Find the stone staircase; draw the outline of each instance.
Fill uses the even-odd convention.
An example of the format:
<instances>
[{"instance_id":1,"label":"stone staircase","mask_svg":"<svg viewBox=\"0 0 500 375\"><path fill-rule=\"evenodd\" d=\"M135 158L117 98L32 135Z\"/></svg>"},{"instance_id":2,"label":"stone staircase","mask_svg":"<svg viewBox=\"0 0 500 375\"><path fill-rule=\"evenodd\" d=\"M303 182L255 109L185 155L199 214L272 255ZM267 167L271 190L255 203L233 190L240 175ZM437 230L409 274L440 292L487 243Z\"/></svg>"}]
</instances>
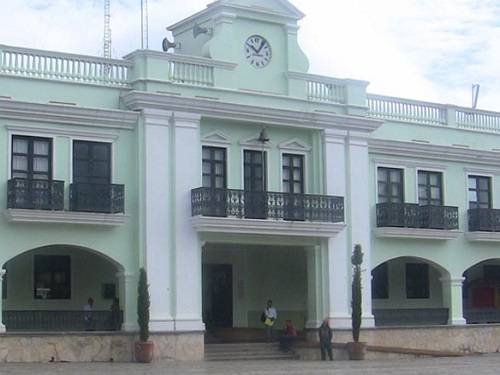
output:
<instances>
[{"instance_id":1,"label":"stone staircase","mask_svg":"<svg viewBox=\"0 0 500 375\"><path fill-rule=\"evenodd\" d=\"M279 344L275 342L270 343L258 342L251 343L235 343L213 344L205 344L205 361L251 360L294 360L299 358L294 352L282 352L279 348Z\"/></svg>"}]
</instances>

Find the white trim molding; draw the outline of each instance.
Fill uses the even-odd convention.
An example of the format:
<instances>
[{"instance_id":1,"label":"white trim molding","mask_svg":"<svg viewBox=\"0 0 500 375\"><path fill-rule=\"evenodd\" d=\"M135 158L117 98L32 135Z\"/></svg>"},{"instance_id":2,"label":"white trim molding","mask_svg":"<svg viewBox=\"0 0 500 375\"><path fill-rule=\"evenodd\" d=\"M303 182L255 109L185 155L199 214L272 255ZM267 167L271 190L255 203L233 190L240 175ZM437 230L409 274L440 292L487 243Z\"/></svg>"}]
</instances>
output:
<instances>
[{"instance_id":1,"label":"white trim molding","mask_svg":"<svg viewBox=\"0 0 500 375\"><path fill-rule=\"evenodd\" d=\"M112 214L92 213L63 211L31 210L23 209L7 209L4 213L8 222L15 223L42 223L65 224L79 224L105 226L120 226L127 223L129 216L122 214Z\"/></svg>"},{"instance_id":2,"label":"white trim molding","mask_svg":"<svg viewBox=\"0 0 500 375\"><path fill-rule=\"evenodd\" d=\"M222 145L226 146L231 144L232 142L231 138L222 132L218 131L214 131L207 134L202 137L201 142L204 145L218 145L218 146Z\"/></svg>"},{"instance_id":3,"label":"white trim molding","mask_svg":"<svg viewBox=\"0 0 500 375\"><path fill-rule=\"evenodd\" d=\"M467 232L465 235L466 240L473 242L500 242L500 232L483 232L480 231L476 232Z\"/></svg>"},{"instance_id":4,"label":"white trim molding","mask_svg":"<svg viewBox=\"0 0 500 375\"><path fill-rule=\"evenodd\" d=\"M393 238L416 239L443 240L451 240L459 238L463 233L462 231L454 230L427 229L417 228L384 227L383 227L374 229L376 237L381 238Z\"/></svg>"},{"instance_id":5,"label":"white trim molding","mask_svg":"<svg viewBox=\"0 0 500 375\"><path fill-rule=\"evenodd\" d=\"M206 233L245 234L283 236L327 238L335 237L339 233L344 230L347 224L341 223L296 222L289 221L273 220L247 219L210 217L196 216L191 219L193 226L197 232Z\"/></svg>"},{"instance_id":6,"label":"white trim molding","mask_svg":"<svg viewBox=\"0 0 500 375\"><path fill-rule=\"evenodd\" d=\"M307 152L311 151L312 147L308 145L303 141L297 138L295 138L282 142L278 145L278 148L284 151L294 151Z\"/></svg>"},{"instance_id":7,"label":"white trim molding","mask_svg":"<svg viewBox=\"0 0 500 375\"><path fill-rule=\"evenodd\" d=\"M403 167L411 168L415 168L421 170L426 170L430 171L443 172L447 170L449 166L442 164L426 162L421 162L417 160L399 159L393 159L373 158L372 160L375 164L397 165Z\"/></svg>"},{"instance_id":8,"label":"white trim molding","mask_svg":"<svg viewBox=\"0 0 500 375\"><path fill-rule=\"evenodd\" d=\"M89 139L101 141L106 141L111 142L116 140L120 137L117 134L101 132L83 131L79 131L75 130L56 127L45 126L41 127L34 127L12 126L9 125L5 128L9 131L16 134L28 134L26 135L36 134L42 136L55 136L70 137L84 139Z\"/></svg>"},{"instance_id":9,"label":"white trim molding","mask_svg":"<svg viewBox=\"0 0 500 375\"><path fill-rule=\"evenodd\" d=\"M260 134L261 133L256 133L258 134L253 135L250 137L243 139L239 141L240 146L242 146L248 149L260 150L267 149L265 150L271 149L273 145L272 142L265 142L265 143L259 140Z\"/></svg>"}]
</instances>

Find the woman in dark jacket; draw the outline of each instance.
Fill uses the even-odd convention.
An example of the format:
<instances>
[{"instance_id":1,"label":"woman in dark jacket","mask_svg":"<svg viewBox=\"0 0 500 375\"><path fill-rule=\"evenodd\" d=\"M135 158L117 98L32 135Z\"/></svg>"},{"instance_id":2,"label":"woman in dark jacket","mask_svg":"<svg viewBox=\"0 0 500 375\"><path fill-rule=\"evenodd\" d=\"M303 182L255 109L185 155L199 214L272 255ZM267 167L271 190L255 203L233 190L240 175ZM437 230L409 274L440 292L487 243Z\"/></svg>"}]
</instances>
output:
<instances>
[{"instance_id":1,"label":"woman in dark jacket","mask_svg":"<svg viewBox=\"0 0 500 375\"><path fill-rule=\"evenodd\" d=\"M332 347L331 343L332 337L332 332L330 328L328 319L324 319L324 320L318 331L319 335L320 344L321 352L321 359L326 361L326 353L328 353L329 360L333 360Z\"/></svg>"}]
</instances>

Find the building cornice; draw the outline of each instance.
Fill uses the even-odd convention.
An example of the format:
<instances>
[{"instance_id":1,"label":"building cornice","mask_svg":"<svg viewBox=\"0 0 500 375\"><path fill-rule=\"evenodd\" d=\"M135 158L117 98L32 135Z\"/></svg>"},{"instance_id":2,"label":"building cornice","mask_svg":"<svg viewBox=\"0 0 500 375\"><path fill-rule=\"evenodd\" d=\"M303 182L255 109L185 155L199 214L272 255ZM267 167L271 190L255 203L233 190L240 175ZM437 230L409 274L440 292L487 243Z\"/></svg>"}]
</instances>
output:
<instances>
[{"instance_id":1,"label":"building cornice","mask_svg":"<svg viewBox=\"0 0 500 375\"><path fill-rule=\"evenodd\" d=\"M500 232L467 232L465 236L466 240L473 242L500 242Z\"/></svg>"},{"instance_id":2,"label":"building cornice","mask_svg":"<svg viewBox=\"0 0 500 375\"><path fill-rule=\"evenodd\" d=\"M187 98L162 94L137 91L132 91L122 96L123 101L127 107L133 110L141 110L145 108L166 108L175 111L198 113L205 117L238 121L294 127L318 129L342 129L364 133L370 133L382 125L383 121L364 117L341 115L323 112L305 112L290 110L213 101L197 98Z\"/></svg>"},{"instance_id":3,"label":"building cornice","mask_svg":"<svg viewBox=\"0 0 500 375\"><path fill-rule=\"evenodd\" d=\"M459 238L463 233L463 232L456 230L422 229L424 228L411 228L389 227L382 227L374 230L376 237L381 238L392 238L415 239L442 240L450 240Z\"/></svg>"},{"instance_id":4,"label":"building cornice","mask_svg":"<svg viewBox=\"0 0 500 375\"><path fill-rule=\"evenodd\" d=\"M132 130L136 128L139 114L132 111L124 110L116 110L93 108L55 104L48 104L26 102L7 99L0 99L0 118L29 121L38 123L63 124L67 124L105 128Z\"/></svg>"},{"instance_id":5,"label":"building cornice","mask_svg":"<svg viewBox=\"0 0 500 375\"><path fill-rule=\"evenodd\" d=\"M409 158L423 159L427 159L435 161L449 161L456 162L489 166L500 167L500 152L471 149L467 149L450 146L426 144L391 140L369 139L369 149L370 153Z\"/></svg>"},{"instance_id":6,"label":"building cornice","mask_svg":"<svg viewBox=\"0 0 500 375\"><path fill-rule=\"evenodd\" d=\"M5 215L8 221L12 223L35 223L58 224L77 224L104 226L120 226L125 224L128 220L128 216L121 214L112 214L90 213L81 212L61 211L33 210L19 209L5 209Z\"/></svg>"}]
</instances>

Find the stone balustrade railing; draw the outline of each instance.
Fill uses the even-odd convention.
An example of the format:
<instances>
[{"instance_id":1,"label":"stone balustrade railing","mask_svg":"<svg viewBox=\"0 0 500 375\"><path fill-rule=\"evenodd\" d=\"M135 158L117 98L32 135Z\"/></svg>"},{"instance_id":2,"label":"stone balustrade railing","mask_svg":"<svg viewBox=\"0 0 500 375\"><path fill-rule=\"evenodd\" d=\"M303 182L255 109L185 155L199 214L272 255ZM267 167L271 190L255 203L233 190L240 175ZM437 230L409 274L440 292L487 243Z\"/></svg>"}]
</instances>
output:
<instances>
[{"instance_id":1,"label":"stone balustrade railing","mask_svg":"<svg viewBox=\"0 0 500 375\"><path fill-rule=\"evenodd\" d=\"M417 123L420 124L452 127L469 130L500 133L500 113L479 110L454 106L392 97L368 94L367 101L370 116L388 120Z\"/></svg>"},{"instance_id":2,"label":"stone balustrade railing","mask_svg":"<svg viewBox=\"0 0 500 375\"><path fill-rule=\"evenodd\" d=\"M169 61L169 80L175 83L188 84L197 86L214 87L214 66L178 61L173 59Z\"/></svg>"},{"instance_id":3,"label":"stone balustrade railing","mask_svg":"<svg viewBox=\"0 0 500 375\"><path fill-rule=\"evenodd\" d=\"M0 45L0 74L12 75L33 78L67 81L81 83L115 86L128 86L128 76L129 70L132 64L128 61L56 52Z\"/></svg>"},{"instance_id":4,"label":"stone balustrade railing","mask_svg":"<svg viewBox=\"0 0 500 375\"><path fill-rule=\"evenodd\" d=\"M346 89L344 84L324 80L314 79L309 79L306 81L307 85L307 96L309 100L316 101L329 102L342 104L346 104Z\"/></svg>"}]
</instances>

